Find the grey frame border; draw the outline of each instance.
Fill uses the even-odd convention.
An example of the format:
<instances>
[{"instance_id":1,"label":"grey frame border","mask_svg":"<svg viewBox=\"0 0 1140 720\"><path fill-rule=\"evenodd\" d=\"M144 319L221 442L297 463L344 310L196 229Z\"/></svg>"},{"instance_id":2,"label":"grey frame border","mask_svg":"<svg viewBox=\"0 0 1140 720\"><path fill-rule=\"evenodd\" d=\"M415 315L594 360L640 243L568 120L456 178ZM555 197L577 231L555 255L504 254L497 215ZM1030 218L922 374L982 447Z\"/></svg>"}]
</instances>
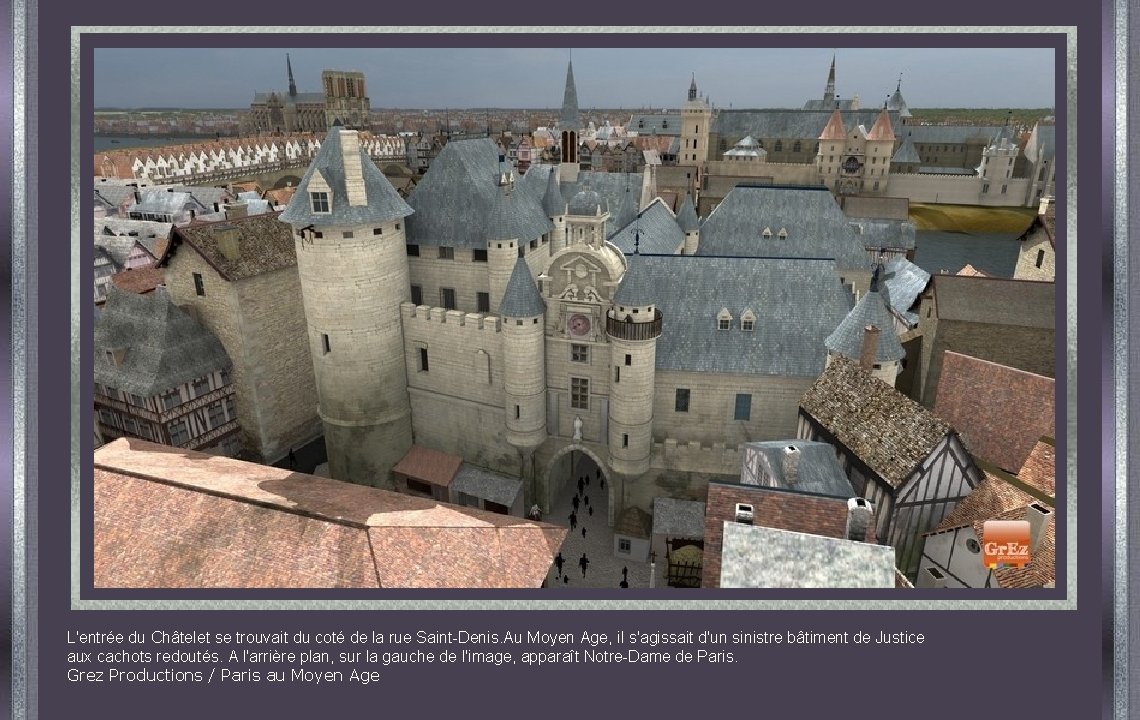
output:
<instances>
[{"instance_id":1,"label":"grey frame border","mask_svg":"<svg viewBox=\"0 0 1140 720\"><path fill-rule=\"evenodd\" d=\"M1129 174L1128 112L1129 104L1131 30L1138 17L1130 17L1129 0L1115 0L1113 9L1114 63L1114 80L1115 138L1113 160L1115 167L1115 184L1113 190L1113 328L1114 332L1113 355L1114 378L1113 395L1115 420L1114 447L1115 494L1113 572L1113 642L1112 675L1114 720L1126 720L1136 714L1130 712L1133 688L1130 678L1130 652L1132 648L1129 614L1130 607L1129 548L1130 532L1128 490L1135 480L1136 471L1128 461L1131 410L1136 390L1129 387L1131 310L1129 272L1131 262L1129 248Z\"/></svg>"},{"instance_id":2,"label":"grey frame border","mask_svg":"<svg viewBox=\"0 0 1140 720\"><path fill-rule=\"evenodd\" d=\"M698 27L582 26L513 26L472 28L448 26L387 26L379 27L297 26L293 27L73 26L71 35L72 89L72 333L72 363L71 610L786 610L1077 610L1076 366L1077 184L1076 122L1077 74L1077 28L1073 26L938 27L934 26L702 26ZM1067 486L1066 523L1066 591L1064 599L856 600L713 599L706 597L694 600L604 599L476 599L246 600L228 599L174 600L82 599L80 591L80 512L79 503L81 468L79 454L81 332L78 313L81 246L81 205L80 114L81 36L114 33L210 34L368 33L497 34L623 34L635 29L655 34L745 34L750 33L861 34L1062 34L1066 36L1066 268L1066 416L1065 421Z\"/></svg>"}]
</instances>

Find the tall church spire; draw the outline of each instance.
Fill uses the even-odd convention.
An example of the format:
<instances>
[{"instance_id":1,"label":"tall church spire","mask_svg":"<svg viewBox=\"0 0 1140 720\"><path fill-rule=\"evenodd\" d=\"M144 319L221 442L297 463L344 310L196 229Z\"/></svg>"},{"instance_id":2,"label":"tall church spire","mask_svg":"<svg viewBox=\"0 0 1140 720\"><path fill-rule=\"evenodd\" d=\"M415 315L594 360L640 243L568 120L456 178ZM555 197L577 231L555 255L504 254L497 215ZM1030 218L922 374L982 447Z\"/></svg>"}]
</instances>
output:
<instances>
[{"instance_id":1,"label":"tall church spire","mask_svg":"<svg viewBox=\"0 0 1140 720\"><path fill-rule=\"evenodd\" d=\"M833 58L831 62L828 78L823 99L824 106L829 107L834 104L836 98L835 95L835 56L833 53Z\"/></svg>"},{"instance_id":2,"label":"tall church spire","mask_svg":"<svg viewBox=\"0 0 1140 720\"><path fill-rule=\"evenodd\" d=\"M578 130L580 123L578 101L573 74L572 63L572 59L568 64L564 96L559 124L562 129Z\"/></svg>"},{"instance_id":3,"label":"tall church spire","mask_svg":"<svg viewBox=\"0 0 1140 720\"><path fill-rule=\"evenodd\" d=\"M695 73L693 74L688 94L688 100L693 101L697 100L698 92L697 86L695 82Z\"/></svg>"},{"instance_id":4,"label":"tall church spire","mask_svg":"<svg viewBox=\"0 0 1140 720\"><path fill-rule=\"evenodd\" d=\"M297 95L297 90L291 66L291 62L289 54L287 52L287 66L289 86L289 96L294 99Z\"/></svg>"}]
</instances>

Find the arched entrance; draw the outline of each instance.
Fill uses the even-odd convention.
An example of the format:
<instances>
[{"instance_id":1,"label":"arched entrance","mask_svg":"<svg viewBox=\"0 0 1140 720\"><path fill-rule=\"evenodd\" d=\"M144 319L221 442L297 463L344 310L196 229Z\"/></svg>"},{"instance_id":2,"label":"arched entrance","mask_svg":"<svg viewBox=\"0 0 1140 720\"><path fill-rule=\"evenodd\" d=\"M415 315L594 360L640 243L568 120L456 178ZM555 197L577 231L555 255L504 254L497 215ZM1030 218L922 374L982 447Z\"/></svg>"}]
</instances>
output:
<instances>
[{"instance_id":1,"label":"arched entrance","mask_svg":"<svg viewBox=\"0 0 1140 720\"><path fill-rule=\"evenodd\" d=\"M612 517L608 512L613 506L612 499L614 490L609 469L596 451L582 444L571 443L558 450L547 463L540 492L540 503L544 513L548 513L559 504L560 499L575 494L578 478L589 476L591 488L597 488L595 493L600 492L603 481L605 486L604 492L606 501L607 523L612 525Z\"/></svg>"}]
</instances>

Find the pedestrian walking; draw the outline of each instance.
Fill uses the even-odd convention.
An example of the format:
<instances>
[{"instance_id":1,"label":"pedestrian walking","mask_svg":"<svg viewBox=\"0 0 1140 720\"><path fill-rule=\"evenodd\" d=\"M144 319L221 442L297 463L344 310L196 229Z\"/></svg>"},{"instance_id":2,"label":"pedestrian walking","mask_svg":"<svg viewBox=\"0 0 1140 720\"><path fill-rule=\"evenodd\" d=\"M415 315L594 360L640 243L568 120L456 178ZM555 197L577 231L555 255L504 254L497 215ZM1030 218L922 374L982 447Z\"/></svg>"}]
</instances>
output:
<instances>
[{"instance_id":1,"label":"pedestrian walking","mask_svg":"<svg viewBox=\"0 0 1140 720\"><path fill-rule=\"evenodd\" d=\"M628 567L623 565L622 573L623 577L623 581L628 580ZM561 568L561 558L560 553L557 561Z\"/></svg>"},{"instance_id":2,"label":"pedestrian walking","mask_svg":"<svg viewBox=\"0 0 1140 720\"><path fill-rule=\"evenodd\" d=\"M564 559L560 551L554 559L554 563L557 569L557 573L556 577L561 577Z\"/></svg>"},{"instance_id":3,"label":"pedestrian walking","mask_svg":"<svg viewBox=\"0 0 1140 720\"><path fill-rule=\"evenodd\" d=\"M586 535L586 528L584 524L581 529L581 531L583 539L585 539Z\"/></svg>"},{"instance_id":4,"label":"pedestrian walking","mask_svg":"<svg viewBox=\"0 0 1140 720\"><path fill-rule=\"evenodd\" d=\"M584 498L584 502L586 506L589 506L590 505L588 496L587 494Z\"/></svg>"},{"instance_id":5,"label":"pedestrian walking","mask_svg":"<svg viewBox=\"0 0 1140 720\"><path fill-rule=\"evenodd\" d=\"M629 586L628 581L624 579L619 583L619 587L624 588L628 588Z\"/></svg>"},{"instance_id":6,"label":"pedestrian walking","mask_svg":"<svg viewBox=\"0 0 1140 720\"><path fill-rule=\"evenodd\" d=\"M583 553L579 561L579 563L582 573L583 578L585 577L588 566L590 562L585 553Z\"/></svg>"},{"instance_id":7,"label":"pedestrian walking","mask_svg":"<svg viewBox=\"0 0 1140 720\"><path fill-rule=\"evenodd\" d=\"M563 580L564 584L568 584L569 580L569 578L568 574L563 576Z\"/></svg>"},{"instance_id":8,"label":"pedestrian walking","mask_svg":"<svg viewBox=\"0 0 1140 720\"><path fill-rule=\"evenodd\" d=\"M605 488L605 479L606 478L603 477L599 478L600 487L603 491Z\"/></svg>"},{"instance_id":9,"label":"pedestrian walking","mask_svg":"<svg viewBox=\"0 0 1140 720\"><path fill-rule=\"evenodd\" d=\"M590 479L588 475L585 478L585 486L588 487L589 487Z\"/></svg>"},{"instance_id":10,"label":"pedestrian walking","mask_svg":"<svg viewBox=\"0 0 1140 720\"><path fill-rule=\"evenodd\" d=\"M584 487L585 483L583 478L579 477L577 484L578 494L582 494L584 491Z\"/></svg>"},{"instance_id":11,"label":"pedestrian walking","mask_svg":"<svg viewBox=\"0 0 1140 720\"><path fill-rule=\"evenodd\" d=\"M595 473L596 478L601 479L601 473L600 468L596 468Z\"/></svg>"},{"instance_id":12,"label":"pedestrian walking","mask_svg":"<svg viewBox=\"0 0 1140 720\"><path fill-rule=\"evenodd\" d=\"M296 469L297 464L296 459L295 451L291 448L288 454L288 463L290 469Z\"/></svg>"},{"instance_id":13,"label":"pedestrian walking","mask_svg":"<svg viewBox=\"0 0 1140 720\"><path fill-rule=\"evenodd\" d=\"M588 508L588 513L591 517L593 514L593 510L592 506Z\"/></svg>"},{"instance_id":14,"label":"pedestrian walking","mask_svg":"<svg viewBox=\"0 0 1140 720\"><path fill-rule=\"evenodd\" d=\"M576 494L572 500L572 506L575 513L579 508L580 503L579 498Z\"/></svg>"},{"instance_id":15,"label":"pedestrian walking","mask_svg":"<svg viewBox=\"0 0 1140 720\"><path fill-rule=\"evenodd\" d=\"M572 512L568 517L570 524L571 531L575 529L577 524L577 518L576 513Z\"/></svg>"}]
</instances>

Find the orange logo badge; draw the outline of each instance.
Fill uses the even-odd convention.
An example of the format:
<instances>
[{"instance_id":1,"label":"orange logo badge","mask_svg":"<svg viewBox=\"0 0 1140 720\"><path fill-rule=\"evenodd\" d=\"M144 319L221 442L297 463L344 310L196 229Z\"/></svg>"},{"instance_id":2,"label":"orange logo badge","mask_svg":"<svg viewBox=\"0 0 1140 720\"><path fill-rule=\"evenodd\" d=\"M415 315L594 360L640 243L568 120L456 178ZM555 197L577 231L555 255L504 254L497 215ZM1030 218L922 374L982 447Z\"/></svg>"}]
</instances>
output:
<instances>
[{"instance_id":1,"label":"orange logo badge","mask_svg":"<svg viewBox=\"0 0 1140 720\"><path fill-rule=\"evenodd\" d=\"M989 569L1026 567L1030 560L1030 545L1031 539L1030 522L1022 520L990 520L983 523L983 562Z\"/></svg>"}]
</instances>

